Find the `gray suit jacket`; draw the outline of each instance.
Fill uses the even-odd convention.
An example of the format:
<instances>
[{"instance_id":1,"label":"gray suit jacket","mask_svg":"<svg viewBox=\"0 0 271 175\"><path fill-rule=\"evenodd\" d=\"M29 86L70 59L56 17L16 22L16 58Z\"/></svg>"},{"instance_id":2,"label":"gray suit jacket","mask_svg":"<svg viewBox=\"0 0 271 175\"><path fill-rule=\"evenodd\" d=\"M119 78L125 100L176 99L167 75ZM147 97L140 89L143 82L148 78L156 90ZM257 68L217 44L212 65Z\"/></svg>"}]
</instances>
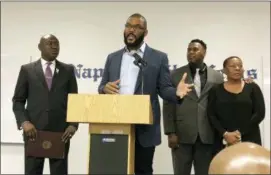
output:
<instances>
[{"instance_id":1,"label":"gray suit jacket","mask_svg":"<svg viewBox=\"0 0 271 175\"><path fill-rule=\"evenodd\" d=\"M165 134L176 133L179 139L179 143L187 143L191 144L195 142L199 133L202 142L208 144L212 144L214 141L214 133L207 116L207 112L208 94L213 85L218 84L223 82L223 75L209 67L207 69L207 80L199 99L194 88L184 99L181 105L177 105L166 101L163 102L163 108L164 130ZM182 76L186 71L188 75L187 78L187 83L193 83L193 78L191 77L191 73L190 69L188 65L187 65L173 71L171 75L171 79L174 86L177 86Z\"/></svg>"},{"instance_id":2,"label":"gray suit jacket","mask_svg":"<svg viewBox=\"0 0 271 175\"><path fill-rule=\"evenodd\" d=\"M162 52L149 47L147 44L146 46L143 58L148 62L148 66L143 69L144 90L143 94L149 94L152 106L153 116L154 116L153 125L136 125L136 136L142 146L147 147L159 145L161 142L160 117L160 106L158 98L158 94L164 99L165 99L174 103L182 103L176 95L176 89L174 89L170 80L170 75L168 63L168 59L166 54ZM98 88L98 92L103 95L103 88L108 82L112 82L118 80L120 76L122 57L125 50L121 49L108 55L105 66L102 79ZM139 72L135 88L134 94L141 94L141 83L142 79L141 74L143 72Z\"/></svg>"}]
</instances>

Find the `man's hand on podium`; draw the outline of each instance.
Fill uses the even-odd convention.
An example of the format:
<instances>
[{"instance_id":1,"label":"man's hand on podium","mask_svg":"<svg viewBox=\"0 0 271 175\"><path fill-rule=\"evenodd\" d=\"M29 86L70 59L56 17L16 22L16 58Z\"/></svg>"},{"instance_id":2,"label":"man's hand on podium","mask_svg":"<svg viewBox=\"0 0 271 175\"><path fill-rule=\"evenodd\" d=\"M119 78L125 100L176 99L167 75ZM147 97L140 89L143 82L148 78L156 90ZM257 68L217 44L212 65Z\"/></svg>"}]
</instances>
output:
<instances>
[{"instance_id":1,"label":"man's hand on podium","mask_svg":"<svg viewBox=\"0 0 271 175\"><path fill-rule=\"evenodd\" d=\"M177 88L176 95L180 97L181 99L185 96L191 91L192 91L192 87L195 85L191 84L186 84L185 81L187 77L187 73L184 73L181 80L178 85Z\"/></svg>"},{"instance_id":2,"label":"man's hand on podium","mask_svg":"<svg viewBox=\"0 0 271 175\"><path fill-rule=\"evenodd\" d=\"M73 126L71 125L67 127L62 137L62 141L66 143L70 140L75 133L76 132L76 128Z\"/></svg>"},{"instance_id":3,"label":"man's hand on podium","mask_svg":"<svg viewBox=\"0 0 271 175\"><path fill-rule=\"evenodd\" d=\"M108 82L105 86L103 90L105 92L103 93L110 94L118 94L119 90L119 86L120 80L117 80L113 82Z\"/></svg>"}]
</instances>

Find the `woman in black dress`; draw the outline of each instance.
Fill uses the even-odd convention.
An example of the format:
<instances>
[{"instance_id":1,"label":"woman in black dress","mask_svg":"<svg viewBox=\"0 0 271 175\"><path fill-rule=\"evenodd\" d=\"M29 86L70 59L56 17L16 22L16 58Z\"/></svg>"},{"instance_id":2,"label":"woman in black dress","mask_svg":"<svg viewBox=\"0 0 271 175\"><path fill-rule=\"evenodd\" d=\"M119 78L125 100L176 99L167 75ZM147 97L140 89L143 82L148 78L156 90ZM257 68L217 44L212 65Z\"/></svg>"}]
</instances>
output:
<instances>
[{"instance_id":1,"label":"woman in black dress","mask_svg":"<svg viewBox=\"0 0 271 175\"><path fill-rule=\"evenodd\" d=\"M256 83L245 83L243 80L243 75L244 71L242 61L239 57L234 56L226 59L223 64L224 72L227 76L227 81L223 83L213 87L209 94L208 107L207 112L212 125L215 129L216 133L215 154L225 147L225 145L230 145L235 144L241 141L246 141L255 143L261 145L261 138L259 125L263 120L265 116L265 105L263 95L261 90Z\"/></svg>"}]
</instances>

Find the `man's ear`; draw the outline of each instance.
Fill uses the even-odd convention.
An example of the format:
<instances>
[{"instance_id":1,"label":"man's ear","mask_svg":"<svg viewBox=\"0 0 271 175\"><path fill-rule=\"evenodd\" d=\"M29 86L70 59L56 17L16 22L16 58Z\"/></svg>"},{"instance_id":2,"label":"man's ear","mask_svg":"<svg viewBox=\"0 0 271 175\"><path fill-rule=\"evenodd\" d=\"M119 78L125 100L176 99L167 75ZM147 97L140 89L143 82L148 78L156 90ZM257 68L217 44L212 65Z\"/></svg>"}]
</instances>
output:
<instances>
[{"instance_id":1,"label":"man's ear","mask_svg":"<svg viewBox=\"0 0 271 175\"><path fill-rule=\"evenodd\" d=\"M227 74L227 72L226 68L223 68L222 71L222 73Z\"/></svg>"},{"instance_id":2,"label":"man's ear","mask_svg":"<svg viewBox=\"0 0 271 175\"><path fill-rule=\"evenodd\" d=\"M41 52L41 44L39 42L38 47L38 48Z\"/></svg>"},{"instance_id":3,"label":"man's ear","mask_svg":"<svg viewBox=\"0 0 271 175\"><path fill-rule=\"evenodd\" d=\"M204 50L203 54L203 58L205 58L206 52L206 50Z\"/></svg>"},{"instance_id":4,"label":"man's ear","mask_svg":"<svg viewBox=\"0 0 271 175\"><path fill-rule=\"evenodd\" d=\"M147 28L144 33L144 37L146 37L148 33L148 32Z\"/></svg>"}]
</instances>

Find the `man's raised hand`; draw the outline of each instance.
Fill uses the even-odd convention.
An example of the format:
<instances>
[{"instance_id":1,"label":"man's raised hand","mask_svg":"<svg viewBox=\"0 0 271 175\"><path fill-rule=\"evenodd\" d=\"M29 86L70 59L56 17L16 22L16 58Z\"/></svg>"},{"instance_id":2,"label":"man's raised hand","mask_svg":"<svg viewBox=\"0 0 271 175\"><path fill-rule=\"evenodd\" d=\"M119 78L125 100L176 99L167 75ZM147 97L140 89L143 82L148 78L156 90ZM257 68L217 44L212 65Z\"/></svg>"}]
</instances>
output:
<instances>
[{"instance_id":1,"label":"man's raised hand","mask_svg":"<svg viewBox=\"0 0 271 175\"><path fill-rule=\"evenodd\" d=\"M192 91L192 87L195 85L191 84L186 84L185 81L187 77L187 73L184 73L181 80L180 81L177 87L176 94L176 95L180 97L181 99L185 96L191 91Z\"/></svg>"}]
</instances>

